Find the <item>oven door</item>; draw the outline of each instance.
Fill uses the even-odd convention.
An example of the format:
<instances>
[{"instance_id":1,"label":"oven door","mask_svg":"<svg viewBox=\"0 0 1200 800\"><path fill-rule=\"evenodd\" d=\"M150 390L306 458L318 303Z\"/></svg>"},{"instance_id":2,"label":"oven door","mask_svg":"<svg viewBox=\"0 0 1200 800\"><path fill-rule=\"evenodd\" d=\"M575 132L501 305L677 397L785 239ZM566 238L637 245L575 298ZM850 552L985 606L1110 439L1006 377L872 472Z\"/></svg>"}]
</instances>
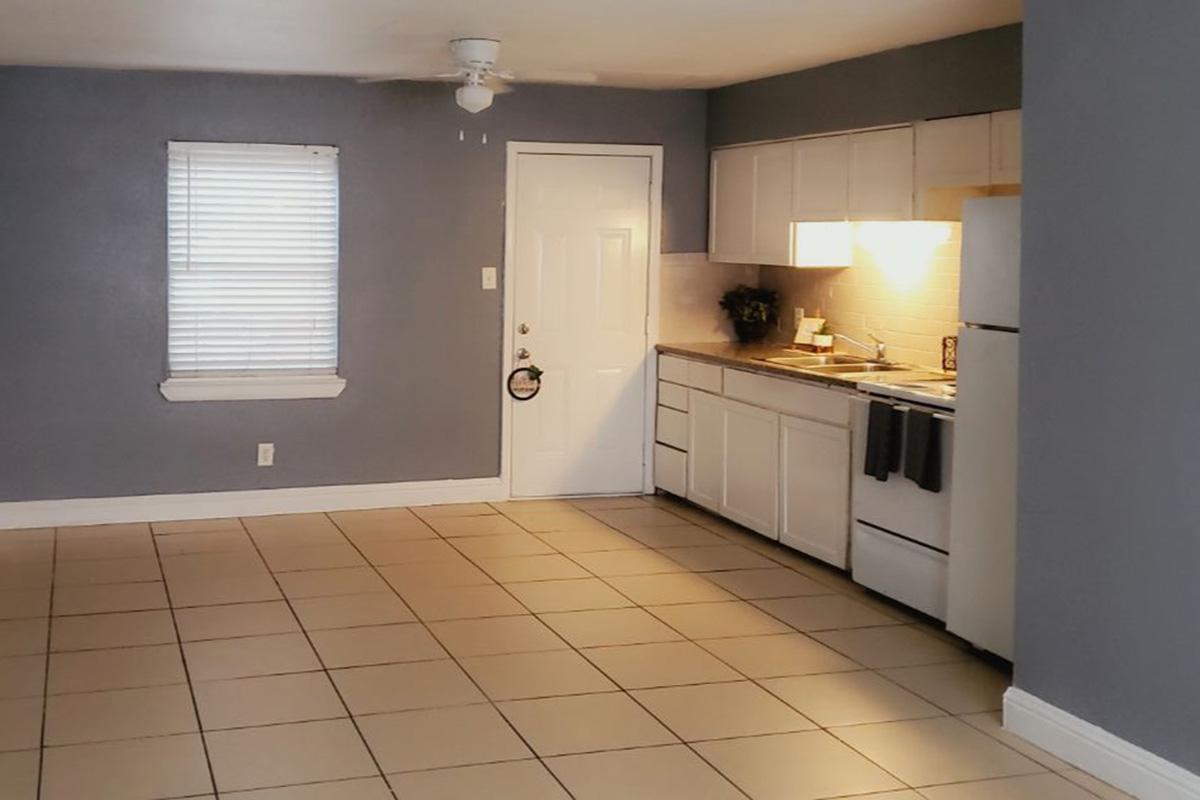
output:
<instances>
[{"instance_id":1,"label":"oven door","mask_svg":"<svg viewBox=\"0 0 1200 800\"><path fill-rule=\"evenodd\" d=\"M943 553L949 552L950 510L954 427L953 418L943 411L902 401L886 401L902 409L917 408L937 413L941 421L942 487L940 492L926 491L904 476L902 471L890 474L885 482L864 474L869 399L853 397L852 498L852 518Z\"/></svg>"}]
</instances>

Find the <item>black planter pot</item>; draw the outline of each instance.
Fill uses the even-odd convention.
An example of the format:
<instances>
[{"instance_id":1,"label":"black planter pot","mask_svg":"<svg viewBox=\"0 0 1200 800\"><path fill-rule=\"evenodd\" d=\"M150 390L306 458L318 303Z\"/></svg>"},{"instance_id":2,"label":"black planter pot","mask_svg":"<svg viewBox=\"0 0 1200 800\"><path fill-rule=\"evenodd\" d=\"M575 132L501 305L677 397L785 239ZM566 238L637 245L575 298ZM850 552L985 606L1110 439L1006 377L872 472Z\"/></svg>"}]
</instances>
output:
<instances>
[{"instance_id":1,"label":"black planter pot","mask_svg":"<svg viewBox=\"0 0 1200 800\"><path fill-rule=\"evenodd\" d=\"M752 343L762 341L768 333L769 323L766 321L756 321L734 320L734 329L739 342L746 343Z\"/></svg>"}]
</instances>

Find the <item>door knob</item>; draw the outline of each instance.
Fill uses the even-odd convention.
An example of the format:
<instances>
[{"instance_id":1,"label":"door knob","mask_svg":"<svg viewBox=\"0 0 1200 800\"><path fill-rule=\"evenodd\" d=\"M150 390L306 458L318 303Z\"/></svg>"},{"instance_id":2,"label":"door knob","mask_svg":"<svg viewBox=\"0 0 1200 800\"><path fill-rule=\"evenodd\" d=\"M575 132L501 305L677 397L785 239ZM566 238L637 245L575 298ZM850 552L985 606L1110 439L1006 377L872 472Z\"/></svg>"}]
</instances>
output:
<instances>
[{"instance_id":1,"label":"door knob","mask_svg":"<svg viewBox=\"0 0 1200 800\"><path fill-rule=\"evenodd\" d=\"M527 334L530 329L528 325L524 323L520 323L517 328L518 333L523 334Z\"/></svg>"}]
</instances>

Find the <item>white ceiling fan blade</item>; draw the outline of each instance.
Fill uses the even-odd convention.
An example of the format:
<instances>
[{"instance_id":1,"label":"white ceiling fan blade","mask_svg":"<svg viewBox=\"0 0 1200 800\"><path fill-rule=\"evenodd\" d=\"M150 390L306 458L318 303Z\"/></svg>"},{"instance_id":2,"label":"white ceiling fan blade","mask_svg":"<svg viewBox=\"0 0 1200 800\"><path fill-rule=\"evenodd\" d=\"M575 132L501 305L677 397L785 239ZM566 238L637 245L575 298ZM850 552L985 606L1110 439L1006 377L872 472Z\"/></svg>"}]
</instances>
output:
<instances>
[{"instance_id":1,"label":"white ceiling fan blade","mask_svg":"<svg viewBox=\"0 0 1200 800\"><path fill-rule=\"evenodd\" d=\"M528 83L553 83L576 84L590 84L598 82L599 76L595 73L580 71L558 70L521 70L518 77L520 81Z\"/></svg>"},{"instance_id":2,"label":"white ceiling fan blade","mask_svg":"<svg viewBox=\"0 0 1200 800\"><path fill-rule=\"evenodd\" d=\"M402 81L447 81L460 79L465 73L461 70L457 71L437 74L414 74L376 77L361 77L356 79L357 82L367 84L383 82Z\"/></svg>"},{"instance_id":3,"label":"white ceiling fan blade","mask_svg":"<svg viewBox=\"0 0 1200 800\"><path fill-rule=\"evenodd\" d=\"M513 85L502 79L497 75L493 75L484 81L484 84L496 94L504 94L513 92L515 87Z\"/></svg>"}]
</instances>

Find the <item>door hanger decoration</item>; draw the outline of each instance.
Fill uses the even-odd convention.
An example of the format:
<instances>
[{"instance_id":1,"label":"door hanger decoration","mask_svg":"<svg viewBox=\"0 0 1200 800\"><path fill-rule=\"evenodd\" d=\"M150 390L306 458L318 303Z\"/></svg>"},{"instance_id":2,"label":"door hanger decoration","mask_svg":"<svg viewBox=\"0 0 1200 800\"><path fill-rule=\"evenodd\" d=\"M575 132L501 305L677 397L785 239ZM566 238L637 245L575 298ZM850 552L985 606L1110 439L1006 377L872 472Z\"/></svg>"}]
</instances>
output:
<instances>
[{"instance_id":1,"label":"door hanger decoration","mask_svg":"<svg viewBox=\"0 0 1200 800\"><path fill-rule=\"evenodd\" d=\"M512 370L507 379L507 391L512 398L519 401L527 401L536 396L540 390L543 371L535 365L530 364L526 366L519 366Z\"/></svg>"}]
</instances>

